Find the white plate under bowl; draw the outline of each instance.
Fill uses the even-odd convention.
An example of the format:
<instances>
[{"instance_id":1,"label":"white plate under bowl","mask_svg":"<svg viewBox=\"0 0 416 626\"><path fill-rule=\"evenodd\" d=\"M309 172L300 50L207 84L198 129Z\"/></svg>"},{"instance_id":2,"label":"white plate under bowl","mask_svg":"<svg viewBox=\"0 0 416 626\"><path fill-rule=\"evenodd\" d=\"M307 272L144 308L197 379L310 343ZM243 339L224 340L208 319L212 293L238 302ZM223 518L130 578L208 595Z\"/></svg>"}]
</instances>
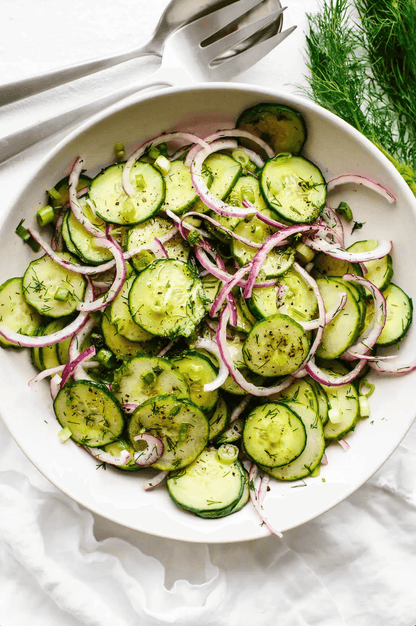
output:
<instances>
[{"instance_id":1,"label":"white plate under bowl","mask_svg":"<svg viewBox=\"0 0 416 626\"><path fill-rule=\"evenodd\" d=\"M385 185L397 197L397 203L390 204L380 196L362 186L347 185L331 199L335 207L341 198L351 205L355 221L365 223L355 238L391 238L393 242L394 279L411 297L416 295L414 240L416 232L416 201L406 184L385 157L365 138L342 121L309 101L276 91L234 84L210 84L143 95L94 118L59 144L40 166L0 224L0 281L21 275L32 258L31 252L13 232L21 217L30 225L37 208L45 203L45 192L67 173L75 157L82 155L88 174L93 175L112 161L114 144L121 141L125 144L127 154L142 141L164 131L187 130L203 135L220 128L233 126L239 114L246 108L259 102L276 102L295 107L304 117L309 131L304 153L318 165L327 179L346 173L362 174ZM47 382L30 389L27 382L35 373L27 351L0 350L0 412L14 439L38 470L63 492L90 510L127 527L155 535L193 542L233 542L265 537L267 531L250 505L234 515L216 520L198 518L176 507L171 501L164 486L147 493L142 489L143 477L137 473L127 474L108 467L106 471L96 469L96 462L73 442L61 443L57 435L60 428L53 414ZM415 416L416 373L397 378L375 378L376 390L370 399L371 418L361 421L348 439L351 447L347 453L336 443L327 450L328 464L322 467L320 476L302 482L302 487L273 481L265 502L265 509L275 527L284 532L318 516L340 502L362 485L392 454L410 427ZM416 355L416 329L411 329L399 350L400 361L405 362Z\"/></svg>"}]
</instances>

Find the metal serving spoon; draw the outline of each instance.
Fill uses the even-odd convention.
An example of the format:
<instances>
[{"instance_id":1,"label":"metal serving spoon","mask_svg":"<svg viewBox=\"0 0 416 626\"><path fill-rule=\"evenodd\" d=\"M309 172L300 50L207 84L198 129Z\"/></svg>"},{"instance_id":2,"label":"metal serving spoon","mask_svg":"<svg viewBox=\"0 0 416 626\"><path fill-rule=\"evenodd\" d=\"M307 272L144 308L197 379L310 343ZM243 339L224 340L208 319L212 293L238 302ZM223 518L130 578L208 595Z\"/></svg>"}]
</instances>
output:
<instances>
[{"instance_id":1,"label":"metal serving spoon","mask_svg":"<svg viewBox=\"0 0 416 626\"><path fill-rule=\"evenodd\" d=\"M101 59L84 62L73 66L47 72L40 75L0 86L0 106L11 103L108 68L138 57L152 55L161 57L167 38L184 25L215 10L231 4L235 1L219 0L171 0L161 17L150 40L141 47ZM280 7L280 1L274 0L275 6ZM281 21L277 24L281 27ZM260 34L256 34L257 40ZM270 37L270 32L266 35Z\"/></svg>"}]
</instances>

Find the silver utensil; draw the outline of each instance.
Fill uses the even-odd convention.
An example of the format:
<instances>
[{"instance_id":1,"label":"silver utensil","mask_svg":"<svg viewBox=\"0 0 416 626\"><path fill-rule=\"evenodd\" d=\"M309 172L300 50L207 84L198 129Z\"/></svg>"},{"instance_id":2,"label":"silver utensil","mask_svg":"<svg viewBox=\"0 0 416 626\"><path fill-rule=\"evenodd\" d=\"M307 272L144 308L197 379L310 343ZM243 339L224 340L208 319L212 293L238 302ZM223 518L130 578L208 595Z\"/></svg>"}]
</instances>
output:
<instances>
[{"instance_id":1,"label":"silver utensil","mask_svg":"<svg viewBox=\"0 0 416 626\"><path fill-rule=\"evenodd\" d=\"M77 64L72 66L46 72L39 75L0 86L0 107L34 95L125 62L134 58L152 55L162 57L165 43L167 38L187 23L204 16L215 10L231 4L236 1L218 0L171 0L158 22L153 34L148 42L141 46L129 51ZM276 5L280 7L280 3L275 0Z\"/></svg>"},{"instance_id":2,"label":"silver utensil","mask_svg":"<svg viewBox=\"0 0 416 626\"><path fill-rule=\"evenodd\" d=\"M158 86L166 86L170 87L174 84L191 84L196 81L226 81L251 67L287 37L296 27L291 27L264 40L254 43L242 51L235 53L238 46L279 18L284 9L280 8L218 39L217 35L255 6L260 4L260 0L239 0L234 3L198 19L184 26L169 38L161 66L153 75L150 82L133 85L122 92L114 93L82 106L77 107L0 139L0 163L13 157L42 140L76 123L80 122L95 113L143 89Z\"/></svg>"}]
</instances>

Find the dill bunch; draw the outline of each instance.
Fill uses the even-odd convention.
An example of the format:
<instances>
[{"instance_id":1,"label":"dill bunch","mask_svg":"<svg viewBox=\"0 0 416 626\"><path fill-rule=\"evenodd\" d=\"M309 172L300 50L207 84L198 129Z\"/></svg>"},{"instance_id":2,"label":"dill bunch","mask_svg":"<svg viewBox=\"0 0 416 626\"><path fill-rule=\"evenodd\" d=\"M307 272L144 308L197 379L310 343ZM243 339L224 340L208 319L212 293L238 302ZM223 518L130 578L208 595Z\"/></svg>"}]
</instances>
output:
<instances>
[{"instance_id":1,"label":"dill bunch","mask_svg":"<svg viewBox=\"0 0 416 626\"><path fill-rule=\"evenodd\" d=\"M416 195L416 105L412 100L416 85L416 45L411 36L416 27L416 0L356 0L354 5L351 0L325 0L319 13L307 16L309 24L309 32L306 37L306 44L308 57L307 64L310 74L307 78L310 89L307 93L311 98L349 123L370 139L394 164Z\"/></svg>"}]
</instances>

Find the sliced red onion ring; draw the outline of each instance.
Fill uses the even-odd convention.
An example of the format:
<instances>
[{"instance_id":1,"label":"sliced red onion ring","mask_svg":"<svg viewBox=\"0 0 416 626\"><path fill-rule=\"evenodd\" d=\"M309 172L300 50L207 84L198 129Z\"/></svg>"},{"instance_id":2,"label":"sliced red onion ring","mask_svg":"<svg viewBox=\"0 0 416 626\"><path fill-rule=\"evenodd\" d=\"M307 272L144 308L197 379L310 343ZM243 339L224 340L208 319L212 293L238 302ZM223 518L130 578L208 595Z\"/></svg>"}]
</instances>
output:
<instances>
[{"instance_id":1,"label":"sliced red onion ring","mask_svg":"<svg viewBox=\"0 0 416 626\"><path fill-rule=\"evenodd\" d=\"M201 219L206 220L214 226L220 229L225 233L231 238L235 239L246 245L250 247L256 248L260 248L262 244L254 242L244 237L237 234L232 230L223 226L216 220L207 214L203 214L191 211L182 216L182 224L186 218L195 216ZM254 208L254 212L258 209ZM195 227L191 227L193 231ZM191 226L187 224L186 226Z\"/></svg>"},{"instance_id":2,"label":"sliced red onion ring","mask_svg":"<svg viewBox=\"0 0 416 626\"><path fill-rule=\"evenodd\" d=\"M54 400L59 392L60 389L61 377L59 374L55 374L51 379L50 384L50 389L51 399Z\"/></svg>"},{"instance_id":3,"label":"sliced red onion ring","mask_svg":"<svg viewBox=\"0 0 416 626\"><path fill-rule=\"evenodd\" d=\"M165 470L163 470L153 477L150 481L145 484L144 489L147 491L152 489L156 487L163 482L164 479L168 476L169 472Z\"/></svg>"},{"instance_id":4,"label":"sliced red onion ring","mask_svg":"<svg viewBox=\"0 0 416 626\"><path fill-rule=\"evenodd\" d=\"M126 403L122 405L122 409L127 413L133 413L134 411L139 405L134 403Z\"/></svg>"},{"instance_id":5,"label":"sliced red onion ring","mask_svg":"<svg viewBox=\"0 0 416 626\"><path fill-rule=\"evenodd\" d=\"M92 302L83 302L78 304L77 309L81 311L91 312L99 310L103 308L113 301L124 284L126 277L126 263L123 252L118 244L114 240L104 239L100 239L99 244L100 246L108 248L113 254L116 266L116 272L114 280L108 292L107 292L100 298Z\"/></svg>"},{"instance_id":6,"label":"sliced red onion ring","mask_svg":"<svg viewBox=\"0 0 416 626\"><path fill-rule=\"evenodd\" d=\"M346 440L342 439L337 441L345 451L348 451L350 449L350 445Z\"/></svg>"},{"instance_id":7,"label":"sliced red onion ring","mask_svg":"<svg viewBox=\"0 0 416 626\"><path fill-rule=\"evenodd\" d=\"M230 416L230 423L234 422L237 418L238 419L243 412L246 408L251 400L251 397L248 395L242 399L240 403L235 406ZM228 369L227 372L228 374Z\"/></svg>"},{"instance_id":8,"label":"sliced red onion ring","mask_svg":"<svg viewBox=\"0 0 416 626\"><path fill-rule=\"evenodd\" d=\"M337 302L334 306L330 311L326 312L325 318L325 324L327 324L334 320L337 315L341 312L345 305L347 300L347 295L344 291L338 294L338 298ZM315 329L322 325L322 321L320 318L306 322L298 321L298 322L303 328L307 332Z\"/></svg>"},{"instance_id":9,"label":"sliced red onion ring","mask_svg":"<svg viewBox=\"0 0 416 626\"><path fill-rule=\"evenodd\" d=\"M295 234L309 232L316 229L316 225L296 225L281 229L280 231L270 236L262 246L253 258L251 262L251 269L244 292L244 298L249 298L252 294L252 290L255 284L258 274L270 251L275 247L281 245L289 237Z\"/></svg>"},{"instance_id":10,"label":"sliced red onion ring","mask_svg":"<svg viewBox=\"0 0 416 626\"><path fill-rule=\"evenodd\" d=\"M367 361L364 359L359 360L353 370L342 376L333 375L323 370L317 366L313 357L304 367L310 376L319 383L328 386L339 386L350 383L357 378L366 365Z\"/></svg>"},{"instance_id":11,"label":"sliced red onion ring","mask_svg":"<svg viewBox=\"0 0 416 626\"><path fill-rule=\"evenodd\" d=\"M220 139L216 133L204 138L204 140L207 144L211 144L213 141L217 140L218 150L225 150L229 149L232 150L238 148L238 144L236 140L223 140L221 145L223 146L219 148L219 143ZM184 164L190 167L197 154L201 149L200 145L196 143L191 149L185 159Z\"/></svg>"},{"instance_id":12,"label":"sliced red onion ring","mask_svg":"<svg viewBox=\"0 0 416 626\"><path fill-rule=\"evenodd\" d=\"M156 146L174 140L182 140L187 143L198 144L204 147L208 145L204 140L197 136L189 133L181 132L174 132L160 135L144 142L131 154L127 160L123 169L122 179L123 189L128 196L132 196L136 191L130 181L130 173L134 164L144 153L149 146Z\"/></svg>"},{"instance_id":13,"label":"sliced red onion ring","mask_svg":"<svg viewBox=\"0 0 416 626\"><path fill-rule=\"evenodd\" d=\"M134 437L134 441L142 441L146 443L146 449L134 452L134 458L135 464L141 467L147 467L153 465L163 455L164 449L164 445L162 441L149 433L140 433Z\"/></svg>"},{"instance_id":14,"label":"sliced red onion ring","mask_svg":"<svg viewBox=\"0 0 416 626\"><path fill-rule=\"evenodd\" d=\"M77 358L65 365L65 367L62 373L62 378L60 386L61 390L70 378L71 378L77 367L81 365L93 356L95 355L96 351L95 346L91 346L83 351Z\"/></svg>"},{"instance_id":15,"label":"sliced red onion ring","mask_svg":"<svg viewBox=\"0 0 416 626\"><path fill-rule=\"evenodd\" d=\"M80 347L83 343L84 339L88 336L96 324L95 320L90 318L79 332L75 334L71 340L68 351L69 361L70 362L74 361L79 358L81 354ZM85 364L85 360L75 368L73 372L73 376L74 380L93 380L86 372L83 366Z\"/></svg>"},{"instance_id":16,"label":"sliced red onion ring","mask_svg":"<svg viewBox=\"0 0 416 626\"><path fill-rule=\"evenodd\" d=\"M343 248L344 245L344 236L345 236L343 223L341 218L339 214L332 208L326 204L321 214L321 219L335 232L337 236L337 240Z\"/></svg>"},{"instance_id":17,"label":"sliced red onion ring","mask_svg":"<svg viewBox=\"0 0 416 626\"><path fill-rule=\"evenodd\" d=\"M268 158L273 158L275 155L275 153L268 143L256 135L248 131L241 129L234 128L232 129L223 129L212 135L205 139L205 141L214 141L221 138L227 137L244 138L249 139L258 145L266 154Z\"/></svg>"},{"instance_id":18,"label":"sliced red onion ring","mask_svg":"<svg viewBox=\"0 0 416 626\"><path fill-rule=\"evenodd\" d=\"M388 190L380 184L364 176L351 174L347 174L336 177L327 182L327 192L329 193L339 186L345 184L350 183L357 184L361 184L373 190L381 195L390 203L394 203L396 200L395 196Z\"/></svg>"},{"instance_id":19,"label":"sliced red onion ring","mask_svg":"<svg viewBox=\"0 0 416 626\"><path fill-rule=\"evenodd\" d=\"M158 353L158 355L156 356L160 357L164 356L175 344L179 339L180 338L176 338L172 340Z\"/></svg>"},{"instance_id":20,"label":"sliced red onion ring","mask_svg":"<svg viewBox=\"0 0 416 626\"><path fill-rule=\"evenodd\" d=\"M78 221L85 227L87 231L99 238L104 237L105 233L88 219L84 214L78 200L77 187L79 181L79 177L82 171L83 161L79 156L75 161L70 173L68 184L69 202L71 210Z\"/></svg>"},{"instance_id":21,"label":"sliced red onion ring","mask_svg":"<svg viewBox=\"0 0 416 626\"><path fill-rule=\"evenodd\" d=\"M224 384L228 377L228 370L226 366L221 357L220 352L217 345L213 340L206 338L198 338L195 344L197 349L202 349L214 354L218 361L219 367L218 375L213 381L204 385L204 392L208 392L216 390Z\"/></svg>"},{"instance_id":22,"label":"sliced red onion ring","mask_svg":"<svg viewBox=\"0 0 416 626\"><path fill-rule=\"evenodd\" d=\"M360 358L371 350L382 333L386 320L386 301L382 293L373 283L361 276L350 274L344 274L343 280L355 282L364 287L370 292L374 300L374 306L375 314L367 329L362 334L354 345L349 348L344 354L356 358Z\"/></svg>"},{"instance_id":23,"label":"sliced red onion ring","mask_svg":"<svg viewBox=\"0 0 416 626\"><path fill-rule=\"evenodd\" d=\"M259 212L256 216L257 218L258 219L271 226L277 229L284 228L288 226L271 218ZM254 209L254 205L253 205L247 200L243 200L243 204L246 208L250 208L250 207Z\"/></svg>"},{"instance_id":24,"label":"sliced red onion ring","mask_svg":"<svg viewBox=\"0 0 416 626\"><path fill-rule=\"evenodd\" d=\"M225 301L231 293L231 291L234 287L250 270L250 265L241 267L235 274L230 281L225 282L218 295L215 299L213 304L210 310L210 316L215 317L219 312ZM234 327L238 321L232 317L231 323Z\"/></svg>"},{"instance_id":25,"label":"sliced red onion ring","mask_svg":"<svg viewBox=\"0 0 416 626\"><path fill-rule=\"evenodd\" d=\"M121 450L119 456L114 456L111 454L106 452L99 448L92 448L87 446L83 446L86 451L90 454L97 460L103 463L110 464L116 466L120 466L124 465L129 462L131 457L130 453L126 450Z\"/></svg>"},{"instance_id":26,"label":"sliced red onion ring","mask_svg":"<svg viewBox=\"0 0 416 626\"><path fill-rule=\"evenodd\" d=\"M250 490L250 499L263 524L264 524L271 534L274 534L281 538L282 534L279 530L274 529L264 512L262 505L267 488L267 483L263 485L263 477L260 477L260 482L259 486L256 486L256 482L258 478L258 469L256 465L253 464L250 466L248 479Z\"/></svg>"},{"instance_id":27,"label":"sliced red onion ring","mask_svg":"<svg viewBox=\"0 0 416 626\"><path fill-rule=\"evenodd\" d=\"M108 262L97 266L77 265L70 262L60 256L37 230L31 227L27 228L31 235L54 262L68 270L85 275L90 275L104 272L112 268L115 264L114 259ZM105 247L104 243L105 239L100 238L99 245Z\"/></svg>"},{"instance_id":28,"label":"sliced red onion ring","mask_svg":"<svg viewBox=\"0 0 416 626\"><path fill-rule=\"evenodd\" d=\"M216 338L221 360L224 362L230 375L237 384L245 391L257 397L266 397L284 390L292 383L293 379L290 375L285 378L278 385L271 387L260 387L248 382L235 366L230 354L226 339L227 333L227 326L230 316L229 307L225 307L220 316Z\"/></svg>"},{"instance_id":29,"label":"sliced red onion ring","mask_svg":"<svg viewBox=\"0 0 416 626\"><path fill-rule=\"evenodd\" d=\"M222 215L241 218L244 218L254 213L252 209L243 209L237 208L217 198L209 189L202 175L203 164L206 158L217 151L223 148L222 144L208 144L206 148L202 148L196 155L190 167L192 180L193 185L198 195L204 203L213 211Z\"/></svg>"},{"instance_id":30,"label":"sliced red onion ring","mask_svg":"<svg viewBox=\"0 0 416 626\"><path fill-rule=\"evenodd\" d=\"M374 250L363 252L349 252L339 247L322 240L311 238L307 238L304 243L316 251L323 252L328 255L337 259L354 263L360 263L379 259L390 253L392 249L392 241L386 240L380 240L377 246Z\"/></svg>"},{"instance_id":31,"label":"sliced red onion ring","mask_svg":"<svg viewBox=\"0 0 416 626\"><path fill-rule=\"evenodd\" d=\"M315 280L299 263L295 262L294 267L296 270L305 280L309 284L313 290L317 300L319 317L318 318L318 324L314 340L310 348L309 352L304 361L296 371L292 373L292 376L297 377L302 377L307 363L312 360L322 340L323 331L327 321L323 298Z\"/></svg>"},{"instance_id":32,"label":"sliced red onion ring","mask_svg":"<svg viewBox=\"0 0 416 626\"><path fill-rule=\"evenodd\" d=\"M64 242L62 232L63 219L65 214L61 213L58 217L56 222L53 236L51 240L51 249L55 251L64 251Z\"/></svg>"},{"instance_id":33,"label":"sliced red onion ring","mask_svg":"<svg viewBox=\"0 0 416 626\"><path fill-rule=\"evenodd\" d=\"M28 384L31 388L33 386L42 380L50 376L52 377L56 374L60 374L64 369L66 365L59 365L54 367L45 369L38 373L35 377L30 380L29 380Z\"/></svg>"},{"instance_id":34,"label":"sliced red onion ring","mask_svg":"<svg viewBox=\"0 0 416 626\"><path fill-rule=\"evenodd\" d=\"M4 337L9 342L22 347L46 347L50 345L58 343L63 340L70 338L81 329L88 319L88 315L81 311L78 316L69 324L61 330L47 335L35 336L28 336L15 332L3 324L0 324L0 335ZM92 301L92 288L90 284L88 284L85 300L87 303Z\"/></svg>"},{"instance_id":35,"label":"sliced red onion ring","mask_svg":"<svg viewBox=\"0 0 416 626\"><path fill-rule=\"evenodd\" d=\"M323 244L326 243L330 246L343 247L343 237L340 237L339 233L328 225L323 222L323 220L320 220L316 223L320 226L313 238L313 239L318 241L321 240Z\"/></svg>"},{"instance_id":36,"label":"sliced red onion ring","mask_svg":"<svg viewBox=\"0 0 416 626\"><path fill-rule=\"evenodd\" d=\"M165 259L169 258L169 256L163 244L160 239L155 237L154 241L158 249L158 256L161 258L165 258Z\"/></svg>"},{"instance_id":37,"label":"sliced red onion ring","mask_svg":"<svg viewBox=\"0 0 416 626\"><path fill-rule=\"evenodd\" d=\"M223 282L227 282L233 278L233 275L223 271L219 268L210 260L205 252L200 247L196 247L194 251L196 256L198 260L204 268L206 270L212 275ZM266 287L270 287L276 285L278 279L273 279L273 280L261 282L262 283L255 283L253 287L259 288ZM237 286L244 287L246 286L248 281L244 280L240 280L237 284Z\"/></svg>"},{"instance_id":38,"label":"sliced red onion ring","mask_svg":"<svg viewBox=\"0 0 416 626\"><path fill-rule=\"evenodd\" d=\"M395 365L392 361L380 360L375 361L369 361L368 364L374 370L381 374L391 375L398 376L407 374L416 371L416 361L403 365Z\"/></svg>"}]
</instances>

